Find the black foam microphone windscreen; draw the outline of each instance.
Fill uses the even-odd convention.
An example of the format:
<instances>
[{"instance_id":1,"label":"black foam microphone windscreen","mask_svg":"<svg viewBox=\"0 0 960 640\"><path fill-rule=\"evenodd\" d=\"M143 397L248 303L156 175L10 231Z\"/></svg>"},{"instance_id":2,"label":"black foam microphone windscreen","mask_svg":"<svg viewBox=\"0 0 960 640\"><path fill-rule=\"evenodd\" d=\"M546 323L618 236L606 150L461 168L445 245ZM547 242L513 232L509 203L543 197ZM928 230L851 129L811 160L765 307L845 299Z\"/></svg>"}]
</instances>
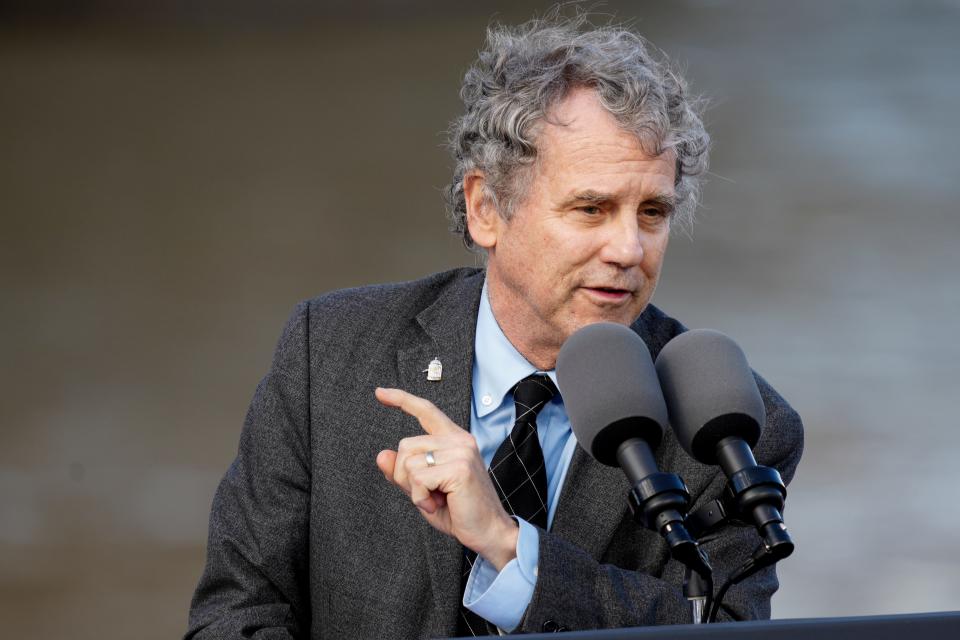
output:
<instances>
[{"instance_id":1,"label":"black foam microphone windscreen","mask_svg":"<svg viewBox=\"0 0 960 640\"><path fill-rule=\"evenodd\" d=\"M734 340L719 332L710 330L692 330L679 335L673 339L661 350L656 362L656 369L668 409L670 422L681 445L692 457L705 464L717 465L716 446L723 439L731 436L743 439L751 448L758 443L765 420L765 408L754 377L743 352Z\"/></svg>"},{"instance_id":2,"label":"black foam microphone windscreen","mask_svg":"<svg viewBox=\"0 0 960 640\"><path fill-rule=\"evenodd\" d=\"M611 323L597 323L581 328L569 337L559 352L557 364L557 376L560 392L575 435L580 445L601 463L618 467L617 448L631 438L642 438L653 450L659 445L667 419L667 411L649 350L641 338L627 326Z\"/></svg>"}]
</instances>

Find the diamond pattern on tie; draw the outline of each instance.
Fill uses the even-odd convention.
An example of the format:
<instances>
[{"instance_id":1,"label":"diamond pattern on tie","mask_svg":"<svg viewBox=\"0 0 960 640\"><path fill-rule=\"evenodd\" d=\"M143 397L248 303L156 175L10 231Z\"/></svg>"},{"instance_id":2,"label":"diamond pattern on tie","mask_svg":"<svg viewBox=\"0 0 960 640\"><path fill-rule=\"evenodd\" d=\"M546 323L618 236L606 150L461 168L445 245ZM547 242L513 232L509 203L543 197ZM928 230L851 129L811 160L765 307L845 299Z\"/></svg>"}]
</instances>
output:
<instances>
[{"instance_id":1,"label":"diamond pattern on tie","mask_svg":"<svg viewBox=\"0 0 960 640\"><path fill-rule=\"evenodd\" d=\"M545 529L547 524L547 480L544 459L537 432L536 418L539 412L558 392L550 378L541 374L534 374L520 381L512 390L516 409L516 419L511 431L495 453L488 470L492 481L504 508L509 514L519 517L534 525ZM458 635L471 636L495 634L497 629L461 605ZM464 548L465 561L463 565L462 584L464 588L476 556L471 550Z\"/></svg>"},{"instance_id":2,"label":"diamond pattern on tie","mask_svg":"<svg viewBox=\"0 0 960 640\"><path fill-rule=\"evenodd\" d=\"M520 381L514 388L513 393L516 409L516 418L512 431L497 450L490 464L489 473L502 504L507 512L545 529L547 524L547 480L544 459L537 432L536 418L539 411L556 395L557 389L549 377L542 375L532 375Z\"/></svg>"}]
</instances>

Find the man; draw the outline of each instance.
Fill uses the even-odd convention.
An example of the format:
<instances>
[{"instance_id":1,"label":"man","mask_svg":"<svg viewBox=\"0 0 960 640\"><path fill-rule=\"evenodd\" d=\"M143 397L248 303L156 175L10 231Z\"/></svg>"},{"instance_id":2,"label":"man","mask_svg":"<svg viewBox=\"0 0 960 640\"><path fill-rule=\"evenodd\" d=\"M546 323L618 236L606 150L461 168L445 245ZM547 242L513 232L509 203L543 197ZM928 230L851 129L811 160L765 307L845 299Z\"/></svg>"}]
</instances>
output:
<instances>
[{"instance_id":1,"label":"man","mask_svg":"<svg viewBox=\"0 0 960 640\"><path fill-rule=\"evenodd\" d=\"M516 29L494 28L461 90L467 111L453 126L452 145L457 165L449 199L454 227L486 256L486 270L460 269L413 282L334 292L298 305L282 334L271 369L258 388L242 433L239 453L217 492L212 512L207 566L193 601L188 637L434 637L506 631L527 632L690 622L690 613L681 593L682 571L657 535L635 525L626 507L627 484L620 471L599 465L576 446L553 373L559 348L575 329L603 320L632 326L654 354L684 327L650 305L672 226L688 221L696 201L698 175L705 170L708 139L678 77L648 55L642 39L619 28L590 29L580 20L533 22ZM768 425L756 451L758 459L791 478L802 450L802 429L796 413L760 378ZM669 433L657 454L659 466L681 474L699 504L718 496L725 482L720 473L689 460ZM727 612L738 617L767 617L777 577L768 569L730 591ZM747 528L729 528L704 545L721 580L754 550L757 536ZM514 465L527 473L515 486L497 470Z\"/></svg>"}]
</instances>

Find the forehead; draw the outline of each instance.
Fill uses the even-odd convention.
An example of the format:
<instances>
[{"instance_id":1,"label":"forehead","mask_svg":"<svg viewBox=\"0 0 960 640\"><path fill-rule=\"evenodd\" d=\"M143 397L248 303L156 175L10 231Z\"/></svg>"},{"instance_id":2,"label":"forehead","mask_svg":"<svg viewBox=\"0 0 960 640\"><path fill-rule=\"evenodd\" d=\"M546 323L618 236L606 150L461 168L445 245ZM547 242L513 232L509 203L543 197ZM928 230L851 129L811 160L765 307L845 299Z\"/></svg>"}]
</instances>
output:
<instances>
[{"instance_id":1,"label":"forehead","mask_svg":"<svg viewBox=\"0 0 960 640\"><path fill-rule=\"evenodd\" d=\"M602 104L594 91L588 87L574 90L551 110L539 128L537 143L539 164L542 172L553 177L582 175L587 178L642 176L657 183L659 189L672 193L675 174L675 154L671 148L658 155L649 153L636 133L626 130Z\"/></svg>"}]
</instances>

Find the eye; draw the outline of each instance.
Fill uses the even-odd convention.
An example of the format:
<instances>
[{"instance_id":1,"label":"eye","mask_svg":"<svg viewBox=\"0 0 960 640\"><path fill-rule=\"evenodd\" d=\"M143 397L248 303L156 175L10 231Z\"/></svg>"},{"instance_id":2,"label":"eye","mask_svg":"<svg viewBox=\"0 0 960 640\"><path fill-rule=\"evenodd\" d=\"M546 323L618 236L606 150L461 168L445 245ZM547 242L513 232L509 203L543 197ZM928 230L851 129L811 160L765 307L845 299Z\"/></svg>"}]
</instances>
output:
<instances>
[{"instance_id":1,"label":"eye","mask_svg":"<svg viewBox=\"0 0 960 640\"><path fill-rule=\"evenodd\" d=\"M663 209L654 207L650 207L643 210L643 215L653 218L656 217L666 217L666 213Z\"/></svg>"},{"instance_id":2,"label":"eye","mask_svg":"<svg viewBox=\"0 0 960 640\"><path fill-rule=\"evenodd\" d=\"M594 216L600 214L602 210L599 206L593 205L587 205L579 207L578 206L578 210L584 213L589 216Z\"/></svg>"}]
</instances>

